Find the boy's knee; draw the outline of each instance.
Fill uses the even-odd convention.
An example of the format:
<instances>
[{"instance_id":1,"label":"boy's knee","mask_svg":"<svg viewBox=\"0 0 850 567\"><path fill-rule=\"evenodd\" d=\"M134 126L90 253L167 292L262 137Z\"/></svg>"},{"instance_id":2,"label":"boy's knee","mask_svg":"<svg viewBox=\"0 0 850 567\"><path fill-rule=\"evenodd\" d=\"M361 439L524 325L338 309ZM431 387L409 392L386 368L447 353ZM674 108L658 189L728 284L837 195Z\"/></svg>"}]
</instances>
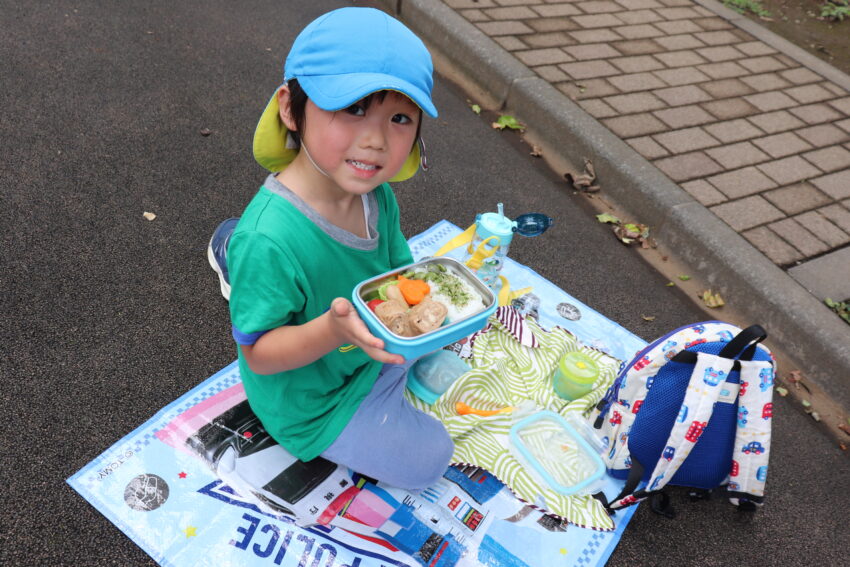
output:
<instances>
[{"instance_id":1,"label":"boy's knee","mask_svg":"<svg viewBox=\"0 0 850 567\"><path fill-rule=\"evenodd\" d=\"M424 489L434 484L441 479L450 463L454 450L454 444L446 429L440 426L440 431L433 436L427 445L416 448L419 463L408 471L409 476L408 481L409 486L404 487L410 489Z\"/></svg>"}]
</instances>

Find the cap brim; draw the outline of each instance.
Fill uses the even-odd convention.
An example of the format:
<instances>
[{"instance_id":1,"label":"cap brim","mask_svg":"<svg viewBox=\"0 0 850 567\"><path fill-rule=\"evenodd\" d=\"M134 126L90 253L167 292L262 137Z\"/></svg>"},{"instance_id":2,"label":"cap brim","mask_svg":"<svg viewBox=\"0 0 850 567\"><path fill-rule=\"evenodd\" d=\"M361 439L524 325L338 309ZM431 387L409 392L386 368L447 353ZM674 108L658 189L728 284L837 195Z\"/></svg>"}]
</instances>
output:
<instances>
[{"instance_id":1,"label":"cap brim","mask_svg":"<svg viewBox=\"0 0 850 567\"><path fill-rule=\"evenodd\" d=\"M282 171L294 160L300 149L286 147L286 143L288 130L280 118L277 89L270 99L256 127L253 140L253 153L256 161L263 167L273 173ZM413 148L401 169L390 181L394 182L403 181L410 178L417 172L421 159L419 144L415 143ZM344 108L363 98L362 96L339 108Z\"/></svg>"},{"instance_id":2,"label":"cap brim","mask_svg":"<svg viewBox=\"0 0 850 567\"><path fill-rule=\"evenodd\" d=\"M320 108L329 111L336 111L347 107L362 99L372 93L384 90L395 91L405 95L409 98L424 112L432 118L437 118L438 114L429 94L410 83L390 75L374 73L350 73L341 75L328 75L316 76L302 75L298 77L299 83L312 101Z\"/></svg>"}]
</instances>

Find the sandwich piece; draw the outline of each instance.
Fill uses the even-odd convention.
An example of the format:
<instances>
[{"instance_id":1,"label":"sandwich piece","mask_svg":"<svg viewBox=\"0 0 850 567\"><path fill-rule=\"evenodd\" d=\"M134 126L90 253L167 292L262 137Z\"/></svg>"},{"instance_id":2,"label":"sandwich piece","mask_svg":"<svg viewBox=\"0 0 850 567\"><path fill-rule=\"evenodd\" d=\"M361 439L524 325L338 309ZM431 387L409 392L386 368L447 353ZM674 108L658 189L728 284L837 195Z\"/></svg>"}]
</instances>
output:
<instances>
[{"instance_id":1,"label":"sandwich piece","mask_svg":"<svg viewBox=\"0 0 850 567\"><path fill-rule=\"evenodd\" d=\"M375 310L375 314L382 323L392 332L401 336L409 336L409 330L407 310L407 305L394 300L388 300L376 306Z\"/></svg>"},{"instance_id":2,"label":"sandwich piece","mask_svg":"<svg viewBox=\"0 0 850 567\"><path fill-rule=\"evenodd\" d=\"M447 307L443 304L427 297L411 309L408 314L409 320L409 324L415 336L429 332L440 327L445 319L447 314Z\"/></svg>"}]
</instances>

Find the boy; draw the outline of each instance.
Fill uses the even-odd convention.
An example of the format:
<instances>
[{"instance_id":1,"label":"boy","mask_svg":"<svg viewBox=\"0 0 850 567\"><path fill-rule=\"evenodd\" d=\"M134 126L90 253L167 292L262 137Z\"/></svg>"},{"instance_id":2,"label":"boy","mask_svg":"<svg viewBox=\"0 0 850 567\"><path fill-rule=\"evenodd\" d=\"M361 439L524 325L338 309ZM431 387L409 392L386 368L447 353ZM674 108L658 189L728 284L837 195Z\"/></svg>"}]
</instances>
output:
<instances>
[{"instance_id":1,"label":"boy","mask_svg":"<svg viewBox=\"0 0 850 567\"><path fill-rule=\"evenodd\" d=\"M437 117L431 98L433 65L425 45L400 22L373 8L342 8L319 17L298 35L286 60L283 85L272 95L253 137L256 161L272 172L244 212L226 245L226 269L220 252L209 257L224 283L229 274L232 333L238 345L240 370L250 406L271 436L299 459L307 461L319 456L399 488L420 489L437 482L448 465L454 448L443 424L412 407L403 397L409 363L383 349L383 342L370 333L347 298L358 282L413 261L400 227L397 204L387 181L401 181L415 174L421 158L418 142L422 113Z\"/></svg>"}]
</instances>

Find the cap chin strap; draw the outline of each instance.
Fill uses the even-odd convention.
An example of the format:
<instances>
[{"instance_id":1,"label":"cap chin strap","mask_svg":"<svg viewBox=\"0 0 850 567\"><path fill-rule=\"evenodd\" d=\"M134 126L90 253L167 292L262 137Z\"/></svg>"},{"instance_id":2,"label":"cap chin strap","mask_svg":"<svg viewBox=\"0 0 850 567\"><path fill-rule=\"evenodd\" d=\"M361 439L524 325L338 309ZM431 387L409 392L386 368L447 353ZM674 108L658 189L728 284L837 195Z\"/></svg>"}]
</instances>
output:
<instances>
[{"instance_id":1,"label":"cap chin strap","mask_svg":"<svg viewBox=\"0 0 850 567\"><path fill-rule=\"evenodd\" d=\"M318 165L313 159L310 154L303 139L301 141L301 147L304 151L305 154L310 162L316 170L326 177L330 179L330 175L321 168Z\"/></svg>"}]
</instances>

